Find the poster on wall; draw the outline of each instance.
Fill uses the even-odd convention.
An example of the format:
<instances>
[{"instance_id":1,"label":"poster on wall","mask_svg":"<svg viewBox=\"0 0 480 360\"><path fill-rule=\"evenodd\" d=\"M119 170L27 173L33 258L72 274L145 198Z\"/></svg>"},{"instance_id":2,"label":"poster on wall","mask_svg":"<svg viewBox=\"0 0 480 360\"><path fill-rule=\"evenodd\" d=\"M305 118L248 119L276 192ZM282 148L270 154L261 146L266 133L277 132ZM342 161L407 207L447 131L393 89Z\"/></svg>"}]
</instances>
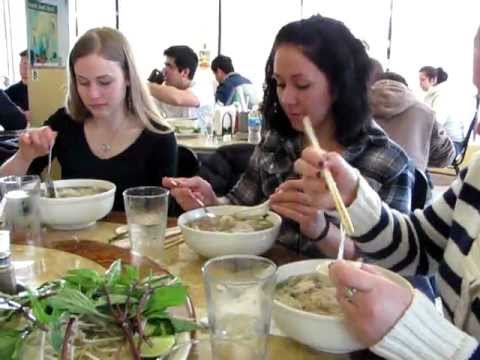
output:
<instances>
[{"instance_id":1,"label":"poster on wall","mask_svg":"<svg viewBox=\"0 0 480 360\"><path fill-rule=\"evenodd\" d=\"M67 47L63 44L65 37L61 36L62 30L67 23L67 34L68 32L68 23L65 19L65 3L62 1L48 1L27 0L28 45L31 56L31 64L35 67L64 67L66 55L65 52Z\"/></svg>"}]
</instances>

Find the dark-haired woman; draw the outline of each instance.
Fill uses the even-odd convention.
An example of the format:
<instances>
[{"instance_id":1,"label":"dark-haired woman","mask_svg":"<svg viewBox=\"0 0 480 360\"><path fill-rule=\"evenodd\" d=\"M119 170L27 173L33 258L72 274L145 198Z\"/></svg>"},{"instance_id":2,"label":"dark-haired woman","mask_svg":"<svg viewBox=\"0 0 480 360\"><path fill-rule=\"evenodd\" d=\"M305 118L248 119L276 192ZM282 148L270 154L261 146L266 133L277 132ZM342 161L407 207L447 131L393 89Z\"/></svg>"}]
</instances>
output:
<instances>
[{"instance_id":1,"label":"dark-haired woman","mask_svg":"<svg viewBox=\"0 0 480 360\"><path fill-rule=\"evenodd\" d=\"M406 154L380 130L371 125L367 95L370 62L363 46L341 22L317 15L310 18L286 24L278 33L266 66L266 87L264 95L263 114L268 131L262 141L256 148L250 160L249 166L234 188L223 198L217 198L208 183L200 178L182 179L164 179L164 185L172 188L172 194L184 209L199 207L192 197L192 192L207 204L229 203L247 205L257 204L270 198L272 209L284 217L283 227L278 241L312 256L333 255L337 245L338 230L323 213L310 206L303 192L301 180L297 178L293 168L294 162L308 144L305 135L302 121L305 116L309 116L320 144L325 150L339 153L365 176L384 201L402 212L410 212L412 170ZM347 254L352 255L354 247L348 247Z\"/></svg>"},{"instance_id":2,"label":"dark-haired woman","mask_svg":"<svg viewBox=\"0 0 480 360\"><path fill-rule=\"evenodd\" d=\"M419 71L419 78L420 86L426 93L424 99L424 103L428 105L435 113L437 121L440 124L444 127L448 135L454 143L457 153L461 150L462 144L464 137L464 131L462 122L452 116L452 106L446 83L449 75L440 67L436 68L431 66L424 66Z\"/></svg>"}]
</instances>

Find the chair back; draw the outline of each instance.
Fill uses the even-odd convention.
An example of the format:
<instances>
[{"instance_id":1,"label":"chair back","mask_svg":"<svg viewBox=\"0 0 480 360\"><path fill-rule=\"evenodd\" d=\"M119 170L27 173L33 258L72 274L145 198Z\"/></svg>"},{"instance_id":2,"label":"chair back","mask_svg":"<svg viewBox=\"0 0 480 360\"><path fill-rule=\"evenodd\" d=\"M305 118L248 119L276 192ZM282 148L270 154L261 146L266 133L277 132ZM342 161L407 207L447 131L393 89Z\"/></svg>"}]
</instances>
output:
<instances>
[{"instance_id":1,"label":"chair back","mask_svg":"<svg viewBox=\"0 0 480 360\"><path fill-rule=\"evenodd\" d=\"M478 109L480 100L480 95L477 95L476 100L476 110L473 118L470 123L466 136L462 142L462 146L460 151L457 155L452 163L453 168L455 169L455 173L458 175L460 169L460 165L462 164L465 159L466 154L469 142L475 130L477 122Z\"/></svg>"},{"instance_id":2,"label":"chair back","mask_svg":"<svg viewBox=\"0 0 480 360\"><path fill-rule=\"evenodd\" d=\"M191 177L197 175L200 166L199 161L196 154L189 148L183 145L177 145L177 177Z\"/></svg>"},{"instance_id":3,"label":"chair back","mask_svg":"<svg viewBox=\"0 0 480 360\"><path fill-rule=\"evenodd\" d=\"M419 169L415 168L415 177L412 192L411 210L419 209L423 209L425 206L428 198L428 194L430 190L429 182L425 174Z\"/></svg>"},{"instance_id":4,"label":"chair back","mask_svg":"<svg viewBox=\"0 0 480 360\"><path fill-rule=\"evenodd\" d=\"M230 144L221 146L212 154L202 160L201 166L199 171L199 175L210 183L217 196L224 196L237 182L246 169L248 165L251 156L256 145L248 143L241 143L239 144Z\"/></svg>"}]
</instances>

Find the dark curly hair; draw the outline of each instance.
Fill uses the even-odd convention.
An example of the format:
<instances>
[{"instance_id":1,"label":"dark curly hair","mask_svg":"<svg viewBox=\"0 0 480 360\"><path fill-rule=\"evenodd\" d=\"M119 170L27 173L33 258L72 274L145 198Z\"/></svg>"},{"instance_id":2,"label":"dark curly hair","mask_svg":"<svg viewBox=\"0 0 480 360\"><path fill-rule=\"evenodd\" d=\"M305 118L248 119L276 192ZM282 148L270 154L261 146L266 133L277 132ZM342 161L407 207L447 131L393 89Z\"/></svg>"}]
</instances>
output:
<instances>
[{"instance_id":1,"label":"dark curly hair","mask_svg":"<svg viewBox=\"0 0 480 360\"><path fill-rule=\"evenodd\" d=\"M333 101L331 110L335 120L336 128L336 139L342 146L347 146L358 141L365 136L368 128L371 124L367 90L370 68L370 60L363 45L342 22L329 18L316 15L309 18L289 23L281 28L276 37L266 65L265 74L265 89L262 110L267 128L276 130L285 136L297 135L297 131L293 129L287 116L280 105L276 89L276 81L273 77L273 62L276 51L281 45L288 44L299 46L302 50L304 55L312 62L325 74L330 84Z\"/></svg>"}]
</instances>

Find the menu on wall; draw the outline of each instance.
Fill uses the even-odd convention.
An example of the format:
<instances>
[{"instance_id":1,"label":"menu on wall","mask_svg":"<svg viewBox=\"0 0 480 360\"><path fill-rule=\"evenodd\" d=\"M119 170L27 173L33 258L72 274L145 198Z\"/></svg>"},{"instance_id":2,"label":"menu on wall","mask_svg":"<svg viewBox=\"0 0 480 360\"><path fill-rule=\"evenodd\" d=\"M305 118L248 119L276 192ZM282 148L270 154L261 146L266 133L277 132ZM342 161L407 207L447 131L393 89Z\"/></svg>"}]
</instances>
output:
<instances>
[{"instance_id":1,"label":"menu on wall","mask_svg":"<svg viewBox=\"0 0 480 360\"><path fill-rule=\"evenodd\" d=\"M68 42L64 44L68 36L61 36L62 32L68 34L68 22L66 19L66 5L65 1L49 1L27 0L27 22L28 44L31 56L31 62L34 67L65 67L66 52L68 48Z\"/></svg>"}]
</instances>

